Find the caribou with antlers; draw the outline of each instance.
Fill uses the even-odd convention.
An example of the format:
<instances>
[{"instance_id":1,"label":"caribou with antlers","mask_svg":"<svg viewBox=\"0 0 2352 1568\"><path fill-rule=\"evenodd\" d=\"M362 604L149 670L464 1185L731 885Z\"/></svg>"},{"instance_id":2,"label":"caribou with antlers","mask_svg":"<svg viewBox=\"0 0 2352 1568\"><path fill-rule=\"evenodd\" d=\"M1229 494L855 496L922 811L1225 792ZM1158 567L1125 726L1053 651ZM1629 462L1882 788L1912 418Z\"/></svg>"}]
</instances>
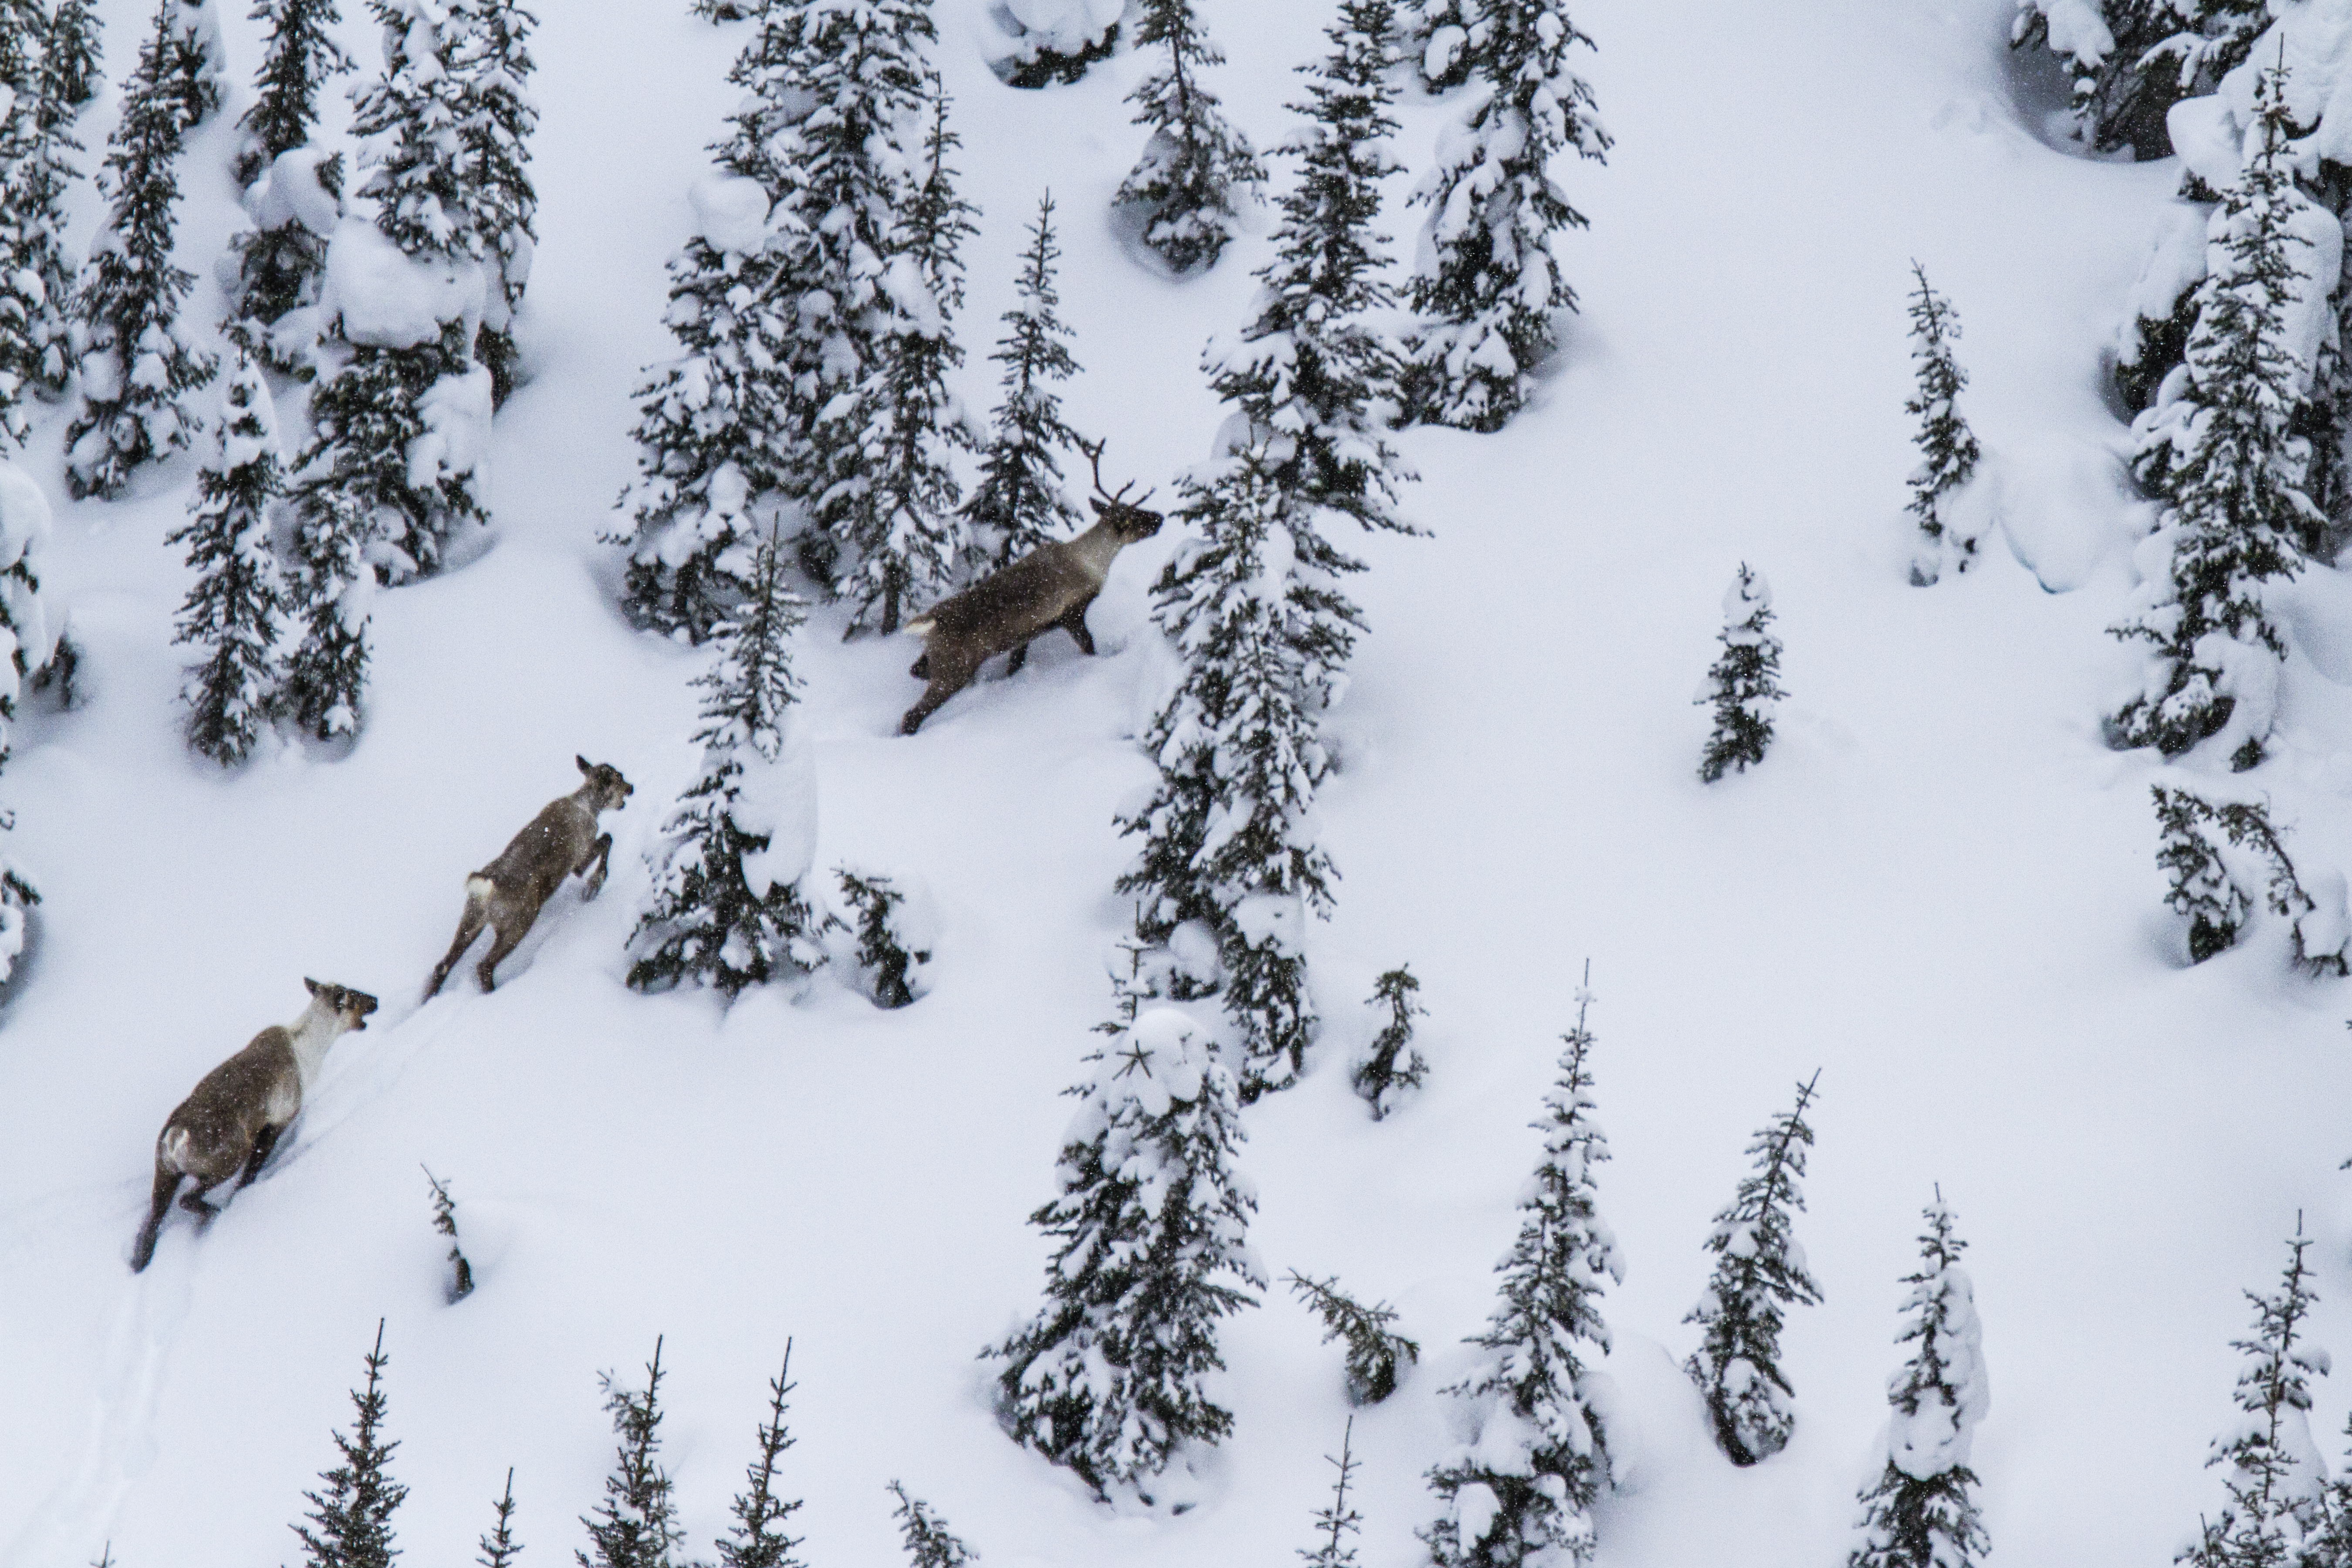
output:
<instances>
[{"instance_id":1,"label":"caribou with antlers","mask_svg":"<svg viewBox=\"0 0 2352 1568\"><path fill-rule=\"evenodd\" d=\"M1057 626L1067 630L1084 654L1097 652L1084 617L1105 583L1111 562L1122 548L1158 533L1164 518L1142 505L1153 491L1129 502L1131 480L1114 493L1106 489L1098 468L1104 444L1081 445L1093 468L1096 494L1089 502L1100 521L1073 540L1050 542L959 594L943 600L903 629L925 638L926 649L908 672L929 685L901 721L901 733L912 736L929 716L972 680L985 659L998 653L1011 653L1007 675L1022 668L1031 640Z\"/></svg>"}]
</instances>

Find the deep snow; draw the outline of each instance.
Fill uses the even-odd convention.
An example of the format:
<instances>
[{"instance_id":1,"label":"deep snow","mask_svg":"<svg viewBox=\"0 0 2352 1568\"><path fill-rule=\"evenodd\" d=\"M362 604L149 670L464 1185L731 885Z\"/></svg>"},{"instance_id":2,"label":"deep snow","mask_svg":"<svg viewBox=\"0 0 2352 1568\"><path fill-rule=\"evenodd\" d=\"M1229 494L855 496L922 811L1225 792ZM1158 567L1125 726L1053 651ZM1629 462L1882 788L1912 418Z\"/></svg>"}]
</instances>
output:
<instances>
[{"instance_id":1,"label":"deep snow","mask_svg":"<svg viewBox=\"0 0 2352 1568\"><path fill-rule=\"evenodd\" d=\"M1311 938L1328 1025L1307 1084L1248 1112L1255 1245L1275 1273L1297 1268L1388 1299L1424 1359L1389 1403L1360 1414L1366 1563L1412 1561L1447 1440L1438 1397L1483 1321L1538 1147L1531 1122L1591 959L1601 1178L1629 1273L1605 1310L1621 1491L1603 1510L1608 1568L1843 1560L1856 1488L1876 1475L1891 1342L1932 1182L1969 1242L1996 1396L1973 1461L1998 1563L2164 1562L2218 1495L2205 1438L2227 1419L2244 1287L2267 1287L2298 1209L2322 1239L2320 1339L2352 1344L2344 986L2293 974L2270 927L2195 970L2161 904L2145 756L2099 745L2095 721L2127 663L2103 632L2130 596L2129 545L2149 519L2124 480L2101 359L2179 166L2087 161L2041 135L2051 105L2002 50L2009 0L1587 1L1577 15L1615 151L1558 173L1593 223L1560 247L1585 310L1535 406L1493 437L1414 431L1404 441L1431 538L1361 542L1370 627L1335 728L1345 768L1321 803L1338 917ZM1 793L40 888L38 936L0 1023L0 1561L288 1562L376 1318L387 1317L400 1532L410 1563L464 1561L514 1466L526 1563L580 1545L611 1454L594 1373L640 1374L666 1333L667 1459L698 1549L723 1523L788 1334L799 1386L784 1481L815 1566L898 1560L883 1482L900 1478L999 1568L1277 1559L1307 1541L1345 1416L1339 1353L1280 1295L1227 1327L1236 1432L1181 1517L1116 1515L995 1429L974 1357L1034 1310L1045 1248L1023 1217L1048 1194L1120 915L1113 812L1149 782L1135 738L1166 678L1144 595L1175 531L1129 552L1092 622L1104 657L1064 643L982 681L909 740L905 639L840 644L821 615L802 636L823 866L922 878L939 908L939 953L916 1006L879 1013L846 989L644 999L620 986L645 848L691 773L691 679L702 658L629 630L613 612L605 531L640 365L667 353L661 263L691 222L741 27L692 22L678 0L542 7L540 246L520 336L532 377L500 415L492 446L493 549L444 578L380 595L366 734L347 758L298 749L224 777L182 748L173 702L191 459L116 504L62 505L54 412L30 462L55 501L54 581L85 648L91 702L21 726ZM1210 441L1201 343L1243 320L1264 237L1174 284L1121 250L1104 209L1143 139L1119 98L1149 62L1125 53L1074 87L1016 92L989 74L982 0L938 0L967 188L987 212L961 328L974 404L992 401L986 359L1038 189L1050 182L1066 219L1065 310L1087 371L1068 411L1108 440L1106 472L1162 485ZM1676 1368L1706 1269L1699 1240L1743 1169L1746 1136L1822 1068L1809 1212L1798 1224L1827 1304L1794 1313L1785 1364L1798 1390L1795 1443L1736 1473L1707 1444L1696 1393ZM134 1279L152 1136L197 1076L265 1024L292 1017L305 974L374 990L385 1007L343 1044L273 1170L196 1239L177 1219ZM549 797L572 787L576 751L637 784L602 900L566 890L507 967L499 994L454 987L421 1013L415 997L447 938L462 884ZM1908 260L1920 258L1965 322L1972 422L2002 512L1979 568L1918 591L1905 584ZM2296 590L2280 759L2252 780L2295 826L2307 870L2352 866L2352 586L2315 572ZM1694 778L1721 585L1742 559L1771 577L1791 697L1764 766L1709 788ZM1261 148L1286 126L1293 64L1311 58L1326 7L1201 0L1232 60L1215 83ZM1423 981L1428 1089L1379 1124L1348 1091L1374 975L1408 960ZM184 163L180 260L205 276L191 320L217 315L209 262L236 226L228 121L201 132ZM451 1185L478 1289L455 1308L441 1292L423 1162ZM1442 105L1411 105L1400 196L1427 161ZM141 7L103 4L110 68L127 68ZM234 80L250 76L257 31L225 15ZM111 97L81 123L93 167ZM2323 1434L2352 1396L2322 1384Z\"/></svg>"}]
</instances>

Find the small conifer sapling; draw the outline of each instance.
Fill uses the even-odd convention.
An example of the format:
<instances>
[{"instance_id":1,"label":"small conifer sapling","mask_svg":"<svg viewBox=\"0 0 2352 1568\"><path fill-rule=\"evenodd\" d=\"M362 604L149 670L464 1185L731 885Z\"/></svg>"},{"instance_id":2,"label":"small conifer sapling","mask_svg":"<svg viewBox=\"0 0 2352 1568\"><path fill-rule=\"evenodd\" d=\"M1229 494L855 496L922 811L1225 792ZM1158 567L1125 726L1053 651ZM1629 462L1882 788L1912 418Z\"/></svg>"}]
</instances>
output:
<instances>
[{"instance_id":1,"label":"small conifer sapling","mask_svg":"<svg viewBox=\"0 0 2352 1568\"><path fill-rule=\"evenodd\" d=\"M609 1373L599 1377L618 1442L614 1469L604 1481L605 1498L593 1517L583 1517L594 1554L574 1550L580 1568L674 1568L673 1553L683 1544L686 1535L677 1518L672 1479L657 1462L661 1413L659 1400L661 1340L659 1336L642 1392L616 1384Z\"/></svg>"},{"instance_id":2,"label":"small conifer sapling","mask_svg":"<svg viewBox=\"0 0 2352 1568\"><path fill-rule=\"evenodd\" d=\"M509 1467L501 1498L494 1503L495 1516L493 1529L479 1538L480 1555L478 1561L483 1568L511 1568L522 1550L512 1531L511 1518L515 1506L512 1491L513 1470Z\"/></svg>"},{"instance_id":3,"label":"small conifer sapling","mask_svg":"<svg viewBox=\"0 0 2352 1568\"><path fill-rule=\"evenodd\" d=\"M1733 1203L1717 1215L1704 1247L1717 1258L1707 1289L1685 1321L1702 1327L1702 1344L1685 1366L1707 1402L1719 1447L1737 1466L1750 1466L1784 1448L1794 1428L1793 1391L1779 1366L1779 1337L1790 1303L1819 1304L1821 1294L1793 1234L1793 1215L1805 1207L1801 1185L1814 1133L1803 1118L1816 1093L1819 1073L1799 1087L1794 1107L1760 1129L1748 1149L1754 1171L1739 1184Z\"/></svg>"},{"instance_id":4,"label":"small conifer sapling","mask_svg":"<svg viewBox=\"0 0 2352 1568\"><path fill-rule=\"evenodd\" d=\"M1741 771L1762 761L1774 732L1773 711L1787 694L1778 682L1782 642L1769 628L1774 617L1769 584L1743 562L1724 599L1724 628L1717 636L1723 647L1694 702L1715 707L1714 724L1698 772L1703 782L1717 782L1728 769Z\"/></svg>"},{"instance_id":5,"label":"small conifer sapling","mask_svg":"<svg viewBox=\"0 0 2352 1568\"><path fill-rule=\"evenodd\" d=\"M1007 564L1053 539L1076 532L1084 518L1062 489L1061 456L1084 443L1064 418L1055 387L1079 370L1067 342L1072 331L1058 319L1054 268L1061 254L1055 237L1051 191L1043 195L1016 281L1016 305L1003 316L1007 330L990 359L1004 367L1001 376L1002 396L981 461L979 480L963 511L975 548L993 548L998 564ZM1013 669L1025 660L1025 646L1013 654Z\"/></svg>"},{"instance_id":6,"label":"small conifer sapling","mask_svg":"<svg viewBox=\"0 0 2352 1568\"><path fill-rule=\"evenodd\" d=\"M1397 1388L1400 1364L1418 1363L1419 1342L1389 1329L1400 1313L1383 1300L1367 1308L1339 1289L1337 1277L1318 1280L1293 1270L1283 1282L1320 1316L1325 1327L1324 1343L1337 1339L1345 1342L1347 1384L1351 1402L1359 1405L1380 1404Z\"/></svg>"},{"instance_id":7,"label":"small conifer sapling","mask_svg":"<svg viewBox=\"0 0 2352 1568\"><path fill-rule=\"evenodd\" d=\"M963 1568L964 1564L978 1561L980 1555L947 1529L944 1521L922 1500L909 1495L899 1481L893 1479L886 1489L898 1500L893 1517L901 1526L903 1542L911 1568Z\"/></svg>"},{"instance_id":8,"label":"small conifer sapling","mask_svg":"<svg viewBox=\"0 0 2352 1568\"><path fill-rule=\"evenodd\" d=\"M1403 1098L1424 1081L1428 1064L1413 1043L1415 1016L1425 1016L1427 1010L1415 1000L1421 984L1406 966L1381 973L1369 1005L1387 1007L1390 1016L1350 1076L1357 1093L1370 1104L1374 1121L1381 1120L1394 1111Z\"/></svg>"},{"instance_id":9,"label":"small conifer sapling","mask_svg":"<svg viewBox=\"0 0 2352 1568\"><path fill-rule=\"evenodd\" d=\"M1316 1547L1299 1550L1297 1555L1311 1568L1354 1568L1359 1561L1357 1548L1347 1539L1360 1532L1361 1514L1349 1503L1348 1494L1356 1463L1352 1458L1352 1414L1343 1430L1342 1455L1325 1458L1337 1470L1331 1503L1314 1515L1320 1538Z\"/></svg>"},{"instance_id":10,"label":"small conifer sapling","mask_svg":"<svg viewBox=\"0 0 2352 1568\"><path fill-rule=\"evenodd\" d=\"M1202 78L1225 58L1195 13L1192 0L1142 0L1142 15L1134 37L1139 46L1166 45L1167 58L1127 99L1139 107L1134 121L1152 129L1145 151L1113 198L1118 206L1137 208L1143 216L1141 238L1178 275L1213 267L1239 226L1241 211L1265 180L1265 172L1245 137L1226 121Z\"/></svg>"},{"instance_id":11,"label":"small conifer sapling","mask_svg":"<svg viewBox=\"0 0 2352 1568\"><path fill-rule=\"evenodd\" d=\"M445 1184L426 1168L423 1167L433 1194L434 1226L436 1232L447 1237L449 1243L447 1259L451 1268L450 1280L445 1290L446 1300L452 1304L470 1294L475 1287L471 1267L461 1250L456 1219L456 1203Z\"/></svg>"},{"instance_id":12,"label":"small conifer sapling","mask_svg":"<svg viewBox=\"0 0 2352 1568\"><path fill-rule=\"evenodd\" d=\"M889 877L855 871L845 867L835 868L843 897L854 913L851 922L856 943L855 963L866 977L874 1001L882 1008L894 1009L909 1005L917 998L920 972L932 959L930 948L914 946L903 929L904 920L898 912L908 897Z\"/></svg>"},{"instance_id":13,"label":"small conifer sapling","mask_svg":"<svg viewBox=\"0 0 2352 1568\"><path fill-rule=\"evenodd\" d=\"M383 1323L380 1321L374 1346L365 1358L366 1382L351 1394L357 1416L350 1436L339 1430L332 1435L342 1462L322 1474L323 1490L304 1493L312 1507L309 1525L292 1526L306 1552L305 1568L391 1568L396 1551L391 1520L408 1490L391 1478L388 1464L399 1443L384 1438L382 1429L388 1405L381 1378L389 1358L383 1349Z\"/></svg>"},{"instance_id":14,"label":"small conifer sapling","mask_svg":"<svg viewBox=\"0 0 2352 1568\"><path fill-rule=\"evenodd\" d=\"M791 1553L801 1542L785 1532L793 1514L802 1507L802 1499L785 1499L778 1493L776 1469L779 1459L794 1443L784 1422L788 1397L795 1386L788 1378L792 1344L788 1339L781 1371L770 1382L772 1399L768 1418L758 1428L758 1454L746 1471L747 1487L737 1493L730 1509L736 1521L727 1536L715 1542L720 1568L804 1568Z\"/></svg>"},{"instance_id":15,"label":"small conifer sapling","mask_svg":"<svg viewBox=\"0 0 2352 1568\"><path fill-rule=\"evenodd\" d=\"M1949 300L1931 288L1920 263L1913 261L1916 288L1908 305L1917 389L1904 407L1921 422L1913 440L1921 452L1921 465L1911 477L1912 499L1908 507L1922 536L1922 548L1911 572L1914 584L1926 585L1937 581L1942 563L1948 558L1956 570L1965 572L1975 557L1978 541L1957 531L1948 501L1972 478L1980 456L1979 446L1956 405L1958 395L1967 384L1967 375L1958 363L1950 345L1961 336L1960 324Z\"/></svg>"}]
</instances>

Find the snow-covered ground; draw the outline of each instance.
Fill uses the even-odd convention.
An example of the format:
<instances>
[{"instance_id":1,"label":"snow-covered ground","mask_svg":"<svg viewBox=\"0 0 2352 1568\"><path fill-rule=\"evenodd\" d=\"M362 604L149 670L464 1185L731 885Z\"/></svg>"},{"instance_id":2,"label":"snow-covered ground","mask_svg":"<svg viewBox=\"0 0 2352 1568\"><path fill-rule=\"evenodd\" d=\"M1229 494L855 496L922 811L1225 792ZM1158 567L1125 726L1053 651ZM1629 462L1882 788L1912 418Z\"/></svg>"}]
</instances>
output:
<instances>
[{"instance_id":1,"label":"snow-covered ground","mask_svg":"<svg viewBox=\"0 0 2352 1568\"><path fill-rule=\"evenodd\" d=\"M1629 1270L1607 1305L1620 1489L1603 1507L1607 1568L1843 1562L1856 1487L1876 1475L1885 1381L1921 1208L1939 1182L1962 1233L1994 1392L1974 1450L1996 1562L2160 1563L2220 1496L2200 1466L2235 1373L2242 1287L2268 1287L2301 1211L2328 1300L2319 1338L2352 1343L2346 988L2294 974L2269 928L2195 970L2161 904L2146 755L2099 743L2139 531L2100 356L2178 175L2046 144L2042 79L2012 74L2006 0L1587 1L1610 163L1559 169L1591 231L1562 244L1584 310L1534 407L1495 437L1413 431L1424 539L1370 540L1326 840L1345 875L1337 918L1315 935L1319 1070L1247 1113L1263 1258L1389 1299L1425 1348L1400 1394L1358 1415L1367 1563L1402 1568L1538 1135L1528 1128L1592 960L1598 1100L1615 1161L1600 1173ZM1287 1299L1231 1321L1222 1385L1237 1428L1182 1515L1117 1515L996 1430L975 1357L1034 1310L1062 1098L1109 1004L1116 810L1149 782L1135 740L1167 675L1144 592L1176 532L1128 552L1094 611L1103 658L1043 643L1022 676L983 681L906 741L894 732L914 687L905 639L841 644L822 614L797 655L817 764L821 867L851 861L925 881L941 915L931 990L914 1008L879 1012L834 983L749 996L644 998L624 989L622 943L646 885L642 857L696 754L688 740L698 655L630 631L597 539L631 466L629 391L667 352L662 268L730 93L740 29L690 21L680 0L546 5L536 46L541 244L520 335L532 377L499 416L495 548L378 602L369 727L348 758L294 750L221 776L179 742L184 458L121 503L64 506L52 416L31 467L61 506L51 576L85 648L86 708L22 727L3 785L43 897L35 948L0 1018L0 1556L10 1566L278 1562L380 1315L410 1563L462 1561L511 1464L528 1563L562 1561L594 1506L612 1448L594 1374L636 1376L665 1334L667 1458L698 1549L727 1523L764 1381L793 1341L792 1454L813 1565L897 1561L884 1482L900 1478L999 1568L1154 1568L1277 1558L1307 1542L1347 1413L1338 1352ZM1069 401L1111 473L1160 485L1208 449L1200 344L1240 321L1264 240L1245 238L1213 275L1173 284L1137 266L1104 210L1142 135L1119 100L1148 62L1124 53L1073 87L1018 92L983 63L981 0L938 0L967 188L986 211L962 331L967 397L992 400L986 347L1049 184L1066 220L1066 310L1087 374ZM1685 1379L1707 1217L1730 1196L1749 1133L1817 1067L1817 1152L1799 1233L1826 1294L1785 1342L1800 1427L1793 1446L1736 1472L1712 1447ZM126 1258L161 1120L219 1057L290 1016L305 974L379 993L271 1171L198 1239L177 1218L134 1278ZM621 766L638 795L614 824L614 878L600 902L563 892L490 995L415 999L458 912L462 878L567 790L575 752ZM1967 326L1965 409L1984 439L2002 526L1986 561L1929 591L1907 584L1905 296L1914 257ZM2315 572L2298 592L2280 757L2256 779L2307 868L2352 868L2352 590ZM1694 779L1718 603L1742 560L1769 575L1793 693L1771 756L1713 787ZM1213 86L1262 147L1286 126L1292 68L1320 49L1321 0L1201 0L1232 60ZM1346 1049L1374 1026L1357 1005L1409 960L1431 1012L1428 1089L1378 1125L1348 1091ZM236 223L227 121L198 133L184 168L181 259L205 274ZM442 1300L425 1163L452 1187L480 1289ZM130 65L142 8L106 0L108 68ZM1409 105L1399 152L1425 167L1443 106ZM260 40L224 16L239 80Z\"/></svg>"}]
</instances>

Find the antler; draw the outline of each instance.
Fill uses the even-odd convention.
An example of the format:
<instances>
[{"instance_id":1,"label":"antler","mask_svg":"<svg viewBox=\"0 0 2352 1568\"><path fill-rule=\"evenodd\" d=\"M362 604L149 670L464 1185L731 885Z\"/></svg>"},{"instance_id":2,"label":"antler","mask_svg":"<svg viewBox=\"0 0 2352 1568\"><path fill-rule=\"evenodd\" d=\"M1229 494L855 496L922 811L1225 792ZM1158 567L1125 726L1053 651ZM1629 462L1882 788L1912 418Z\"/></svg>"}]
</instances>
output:
<instances>
[{"instance_id":1,"label":"antler","mask_svg":"<svg viewBox=\"0 0 2352 1568\"><path fill-rule=\"evenodd\" d=\"M1089 445L1080 438L1077 443L1079 447L1089 458L1093 473L1093 481L1098 496L1110 504L1116 506L1128 504L1123 499L1133 487L1135 480L1129 480L1115 493L1108 490L1100 475L1099 461L1107 444L1107 437Z\"/></svg>"}]
</instances>

